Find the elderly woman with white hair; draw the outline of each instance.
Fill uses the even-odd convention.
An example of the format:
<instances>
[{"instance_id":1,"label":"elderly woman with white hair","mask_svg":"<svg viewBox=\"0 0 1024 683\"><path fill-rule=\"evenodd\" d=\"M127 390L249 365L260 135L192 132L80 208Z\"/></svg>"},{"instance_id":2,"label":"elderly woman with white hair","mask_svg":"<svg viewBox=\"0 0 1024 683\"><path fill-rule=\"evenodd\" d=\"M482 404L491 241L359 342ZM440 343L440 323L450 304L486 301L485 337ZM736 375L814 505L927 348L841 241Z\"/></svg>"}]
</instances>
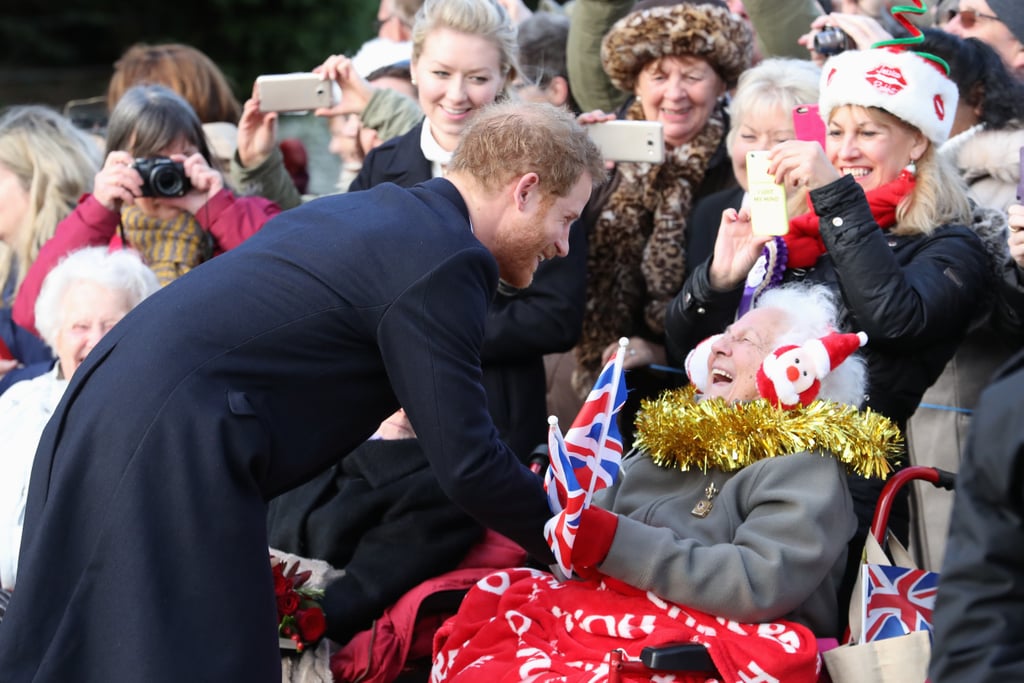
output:
<instances>
[{"instance_id":1,"label":"elderly woman with white hair","mask_svg":"<svg viewBox=\"0 0 1024 683\"><path fill-rule=\"evenodd\" d=\"M141 301L159 288L157 278L135 252L127 250L108 251L106 247L92 247L72 253L47 275L36 303L35 311L38 328L44 340L54 351L57 361L49 372L35 378L16 383L0 397L0 430L5 443L0 461L0 586L7 591L15 586L24 512L31 469L39 439L46 424L78 367L104 334Z\"/></svg>"}]
</instances>

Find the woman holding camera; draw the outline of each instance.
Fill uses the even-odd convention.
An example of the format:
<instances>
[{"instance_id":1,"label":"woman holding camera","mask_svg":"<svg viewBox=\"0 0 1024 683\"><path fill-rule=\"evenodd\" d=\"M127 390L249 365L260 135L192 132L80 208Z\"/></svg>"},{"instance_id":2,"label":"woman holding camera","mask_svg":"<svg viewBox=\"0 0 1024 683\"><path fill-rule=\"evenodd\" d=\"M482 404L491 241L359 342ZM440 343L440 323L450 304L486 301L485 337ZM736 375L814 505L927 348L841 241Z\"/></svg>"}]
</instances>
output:
<instances>
[{"instance_id":1,"label":"woman holding camera","mask_svg":"<svg viewBox=\"0 0 1024 683\"><path fill-rule=\"evenodd\" d=\"M278 205L260 197L239 197L225 186L224 177L216 168L201 123L191 106L179 95L162 85L140 85L128 89L111 113L106 140L106 159L94 182L93 192L84 196L74 211L57 226L56 235L41 248L39 256L27 273L13 308L14 321L34 331L34 304L44 277L64 255L78 248L109 244L112 248L129 246L138 252L164 285L218 254L238 245L280 211Z\"/></svg>"}]
</instances>

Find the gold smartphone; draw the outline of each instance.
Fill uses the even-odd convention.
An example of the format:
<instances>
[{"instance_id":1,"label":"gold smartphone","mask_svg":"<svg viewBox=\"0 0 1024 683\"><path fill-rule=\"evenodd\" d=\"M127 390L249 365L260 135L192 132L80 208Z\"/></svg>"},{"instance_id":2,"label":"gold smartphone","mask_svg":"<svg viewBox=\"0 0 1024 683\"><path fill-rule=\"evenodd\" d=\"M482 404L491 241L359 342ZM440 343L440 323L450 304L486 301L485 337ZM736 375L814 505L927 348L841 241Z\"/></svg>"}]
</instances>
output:
<instances>
[{"instance_id":1,"label":"gold smartphone","mask_svg":"<svg viewBox=\"0 0 1024 683\"><path fill-rule=\"evenodd\" d=\"M590 124L584 126L593 141L597 144L605 160L612 161L663 163L665 150L662 123L654 121L614 120Z\"/></svg>"},{"instance_id":2,"label":"gold smartphone","mask_svg":"<svg viewBox=\"0 0 1024 683\"><path fill-rule=\"evenodd\" d=\"M256 86L261 112L282 112L305 111L334 106L341 101L341 90L334 81L325 80L315 73L298 72L298 73L260 75L256 80Z\"/></svg>"},{"instance_id":3,"label":"gold smartphone","mask_svg":"<svg viewBox=\"0 0 1024 683\"><path fill-rule=\"evenodd\" d=\"M749 151L746 156L746 164L748 180L752 233L762 235L783 235L788 233L789 225L785 188L780 184L775 183L773 176L768 172L768 151Z\"/></svg>"}]
</instances>

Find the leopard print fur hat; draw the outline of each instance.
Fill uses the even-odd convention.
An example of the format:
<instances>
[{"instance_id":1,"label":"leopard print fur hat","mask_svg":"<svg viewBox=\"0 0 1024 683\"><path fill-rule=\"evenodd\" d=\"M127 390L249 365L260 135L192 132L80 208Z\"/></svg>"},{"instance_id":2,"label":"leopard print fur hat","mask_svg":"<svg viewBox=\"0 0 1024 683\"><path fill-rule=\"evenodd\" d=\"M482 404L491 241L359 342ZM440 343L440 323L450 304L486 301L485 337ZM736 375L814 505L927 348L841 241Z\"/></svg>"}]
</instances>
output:
<instances>
[{"instance_id":1,"label":"leopard print fur hat","mask_svg":"<svg viewBox=\"0 0 1024 683\"><path fill-rule=\"evenodd\" d=\"M734 86L740 74L752 65L754 34L744 21L727 10L716 6L684 3L670 6L653 7L632 12L615 23L604 37L601 48L601 56L603 67L613 84L622 91L634 93L637 77L643 67L653 60L669 56L697 56L706 60L729 87Z\"/></svg>"}]
</instances>

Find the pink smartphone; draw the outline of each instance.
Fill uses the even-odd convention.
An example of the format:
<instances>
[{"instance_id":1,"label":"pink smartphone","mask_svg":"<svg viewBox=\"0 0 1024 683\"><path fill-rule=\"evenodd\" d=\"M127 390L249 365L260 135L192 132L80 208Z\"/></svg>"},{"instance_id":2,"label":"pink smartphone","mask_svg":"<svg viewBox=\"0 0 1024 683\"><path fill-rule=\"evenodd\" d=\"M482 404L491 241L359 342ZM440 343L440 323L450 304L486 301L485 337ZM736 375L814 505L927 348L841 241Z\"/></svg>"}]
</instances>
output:
<instances>
[{"instance_id":1,"label":"pink smartphone","mask_svg":"<svg viewBox=\"0 0 1024 683\"><path fill-rule=\"evenodd\" d=\"M825 149L826 127L819 114L819 106L815 104L802 104L793 108L792 113L795 134L797 139L817 142Z\"/></svg>"}]
</instances>

